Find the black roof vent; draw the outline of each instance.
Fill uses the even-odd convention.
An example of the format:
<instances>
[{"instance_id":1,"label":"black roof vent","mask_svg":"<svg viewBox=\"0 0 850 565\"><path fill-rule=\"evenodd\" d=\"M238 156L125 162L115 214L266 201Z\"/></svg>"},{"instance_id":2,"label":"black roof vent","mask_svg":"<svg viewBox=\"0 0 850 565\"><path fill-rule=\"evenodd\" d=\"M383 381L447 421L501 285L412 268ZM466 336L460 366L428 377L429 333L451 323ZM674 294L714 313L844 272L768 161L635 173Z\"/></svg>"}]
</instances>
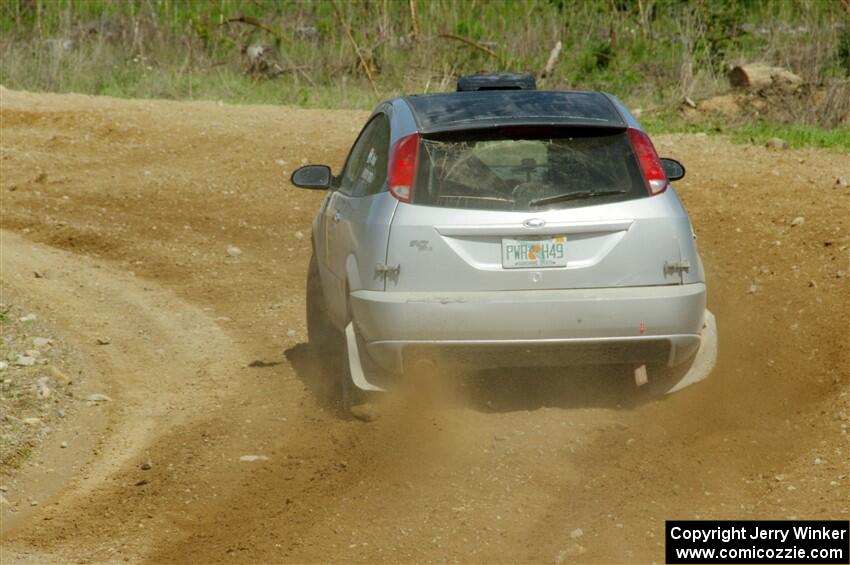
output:
<instances>
[{"instance_id":1,"label":"black roof vent","mask_svg":"<svg viewBox=\"0 0 850 565\"><path fill-rule=\"evenodd\" d=\"M536 85L534 77L527 73L493 73L470 75L460 77L457 82L457 92L476 91L499 90L536 90Z\"/></svg>"}]
</instances>

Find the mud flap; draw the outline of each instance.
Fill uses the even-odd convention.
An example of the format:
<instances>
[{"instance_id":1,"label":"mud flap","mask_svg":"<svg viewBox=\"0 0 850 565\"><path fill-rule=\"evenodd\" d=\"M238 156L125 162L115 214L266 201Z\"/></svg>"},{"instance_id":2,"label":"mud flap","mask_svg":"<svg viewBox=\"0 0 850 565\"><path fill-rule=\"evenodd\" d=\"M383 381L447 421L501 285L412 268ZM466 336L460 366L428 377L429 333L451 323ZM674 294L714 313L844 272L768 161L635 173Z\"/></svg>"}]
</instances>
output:
<instances>
[{"instance_id":1,"label":"mud flap","mask_svg":"<svg viewBox=\"0 0 850 565\"><path fill-rule=\"evenodd\" d=\"M717 358L717 330L715 316L706 308L704 324L701 334L701 343L693 362L685 375L671 388L666 393L668 394L676 392L686 387L699 382L707 378L715 366Z\"/></svg>"},{"instance_id":2,"label":"mud flap","mask_svg":"<svg viewBox=\"0 0 850 565\"><path fill-rule=\"evenodd\" d=\"M366 379L365 373L362 366L360 353L358 347L358 342L353 322L350 322L345 329L345 333L350 373L353 384L360 390L368 392L383 392L384 389L368 382Z\"/></svg>"}]
</instances>

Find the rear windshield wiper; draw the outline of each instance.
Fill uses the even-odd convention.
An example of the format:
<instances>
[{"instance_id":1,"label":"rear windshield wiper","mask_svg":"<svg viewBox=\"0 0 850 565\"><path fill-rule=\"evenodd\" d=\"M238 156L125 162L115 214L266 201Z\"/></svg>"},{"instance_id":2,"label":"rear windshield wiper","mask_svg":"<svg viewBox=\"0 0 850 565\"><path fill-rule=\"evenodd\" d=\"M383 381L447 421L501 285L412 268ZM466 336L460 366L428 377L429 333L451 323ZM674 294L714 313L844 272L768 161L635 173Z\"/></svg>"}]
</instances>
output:
<instances>
[{"instance_id":1,"label":"rear windshield wiper","mask_svg":"<svg viewBox=\"0 0 850 565\"><path fill-rule=\"evenodd\" d=\"M528 205L534 207L541 206L553 203L577 199L592 198L590 197L624 194L630 192L629 190L603 190L599 191L587 190L570 192L538 199L530 201Z\"/></svg>"}]
</instances>

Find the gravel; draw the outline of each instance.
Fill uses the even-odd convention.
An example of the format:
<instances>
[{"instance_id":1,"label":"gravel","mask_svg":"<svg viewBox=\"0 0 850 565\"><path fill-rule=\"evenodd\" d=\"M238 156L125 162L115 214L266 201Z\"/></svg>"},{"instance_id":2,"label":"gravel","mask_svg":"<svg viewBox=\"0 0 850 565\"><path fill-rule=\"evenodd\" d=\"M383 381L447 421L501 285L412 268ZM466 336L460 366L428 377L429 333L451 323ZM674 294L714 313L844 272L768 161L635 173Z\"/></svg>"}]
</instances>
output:
<instances>
[{"instance_id":1,"label":"gravel","mask_svg":"<svg viewBox=\"0 0 850 565\"><path fill-rule=\"evenodd\" d=\"M0 477L10 477L59 425L72 400L73 384L66 374L68 364L69 350L61 340L52 336L52 331L42 323L38 315L15 305L0 304L0 326L3 330L0 346L0 410L3 431L0 440Z\"/></svg>"}]
</instances>

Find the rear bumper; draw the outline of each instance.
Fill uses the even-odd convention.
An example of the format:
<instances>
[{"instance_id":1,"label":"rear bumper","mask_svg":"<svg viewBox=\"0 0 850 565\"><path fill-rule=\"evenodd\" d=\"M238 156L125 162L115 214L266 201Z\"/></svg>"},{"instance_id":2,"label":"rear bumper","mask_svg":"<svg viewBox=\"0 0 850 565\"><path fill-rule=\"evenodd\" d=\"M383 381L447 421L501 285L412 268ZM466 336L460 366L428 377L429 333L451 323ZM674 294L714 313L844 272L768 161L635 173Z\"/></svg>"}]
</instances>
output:
<instances>
[{"instance_id":1,"label":"rear bumper","mask_svg":"<svg viewBox=\"0 0 850 565\"><path fill-rule=\"evenodd\" d=\"M389 371L399 372L418 357L480 367L559 365L609 363L654 363L677 365L692 356L699 346L706 301L705 284L591 289L441 293L358 291L352 293L352 311L359 331L373 360Z\"/></svg>"}]
</instances>

